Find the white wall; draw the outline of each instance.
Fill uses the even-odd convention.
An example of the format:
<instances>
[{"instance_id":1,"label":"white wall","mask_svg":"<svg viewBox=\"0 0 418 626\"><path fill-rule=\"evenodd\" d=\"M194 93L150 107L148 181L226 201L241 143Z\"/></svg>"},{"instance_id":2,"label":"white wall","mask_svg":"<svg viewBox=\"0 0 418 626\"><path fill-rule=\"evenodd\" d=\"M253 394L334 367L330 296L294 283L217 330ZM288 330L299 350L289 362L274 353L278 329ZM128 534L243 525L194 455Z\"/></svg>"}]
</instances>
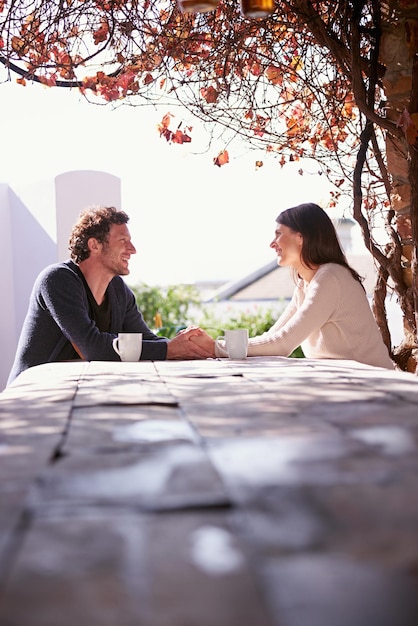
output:
<instances>
[{"instance_id":1,"label":"white wall","mask_svg":"<svg viewBox=\"0 0 418 626\"><path fill-rule=\"evenodd\" d=\"M20 332L26 312L30 293L35 279L40 270L47 265L56 261L56 246L54 242L15 193L5 184L0 184L0 214L3 227L0 257L2 270L0 274L0 291L2 298L2 315L0 327L0 390L4 389L13 360Z\"/></svg>"},{"instance_id":2,"label":"white wall","mask_svg":"<svg viewBox=\"0 0 418 626\"><path fill-rule=\"evenodd\" d=\"M0 218L2 226L1 249L0 255L2 271L0 273L0 293L4 294L2 305L2 313L0 327L0 347L1 351L0 368L0 390L4 388L13 357L17 331L16 326L15 306L14 295L12 236L11 216L8 185L0 184Z\"/></svg>"},{"instance_id":3,"label":"white wall","mask_svg":"<svg viewBox=\"0 0 418 626\"><path fill-rule=\"evenodd\" d=\"M50 193L51 185L47 182L38 188L33 184L24 191L24 203L7 184L0 183L0 217L2 225L0 261L2 269L0 273L0 291L2 298L2 311L0 329L0 391L5 387L15 353L21 329L27 309L30 294L35 280L40 271L49 264L69 258L68 241L71 230L81 211L88 206L101 204L121 209L121 182L119 178L108 173L88 170L81 170L64 173L55 178L55 195Z\"/></svg>"},{"instance_id":4,"label":"white wall","mask_svg":"<svg viewBox=\"0 0 418 626\"><path fill-rule=\"evenodd\" d=\"M121 182L119 178L108 173L89 170L81 170L63 173L55 178L56 212L58 261L64 261L69 258L68 245L69 236L73 226L82 210L91 205L115 206L119 211L121 207Z\"/></svg>"}]
</instances>

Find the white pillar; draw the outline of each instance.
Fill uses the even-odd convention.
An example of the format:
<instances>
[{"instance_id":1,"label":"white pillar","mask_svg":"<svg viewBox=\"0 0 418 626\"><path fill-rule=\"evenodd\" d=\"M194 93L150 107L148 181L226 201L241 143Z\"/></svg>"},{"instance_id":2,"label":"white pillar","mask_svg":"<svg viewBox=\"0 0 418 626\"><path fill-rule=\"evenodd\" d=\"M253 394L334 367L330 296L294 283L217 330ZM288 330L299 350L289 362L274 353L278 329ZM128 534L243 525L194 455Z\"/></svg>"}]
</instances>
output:
<instances>
[{"instance_id":1,"label":"white pillar","mask_svg":"<svg viewBox=\"0 0 418 626\"><path fill-rule=\"evenodd\" d=\"M69 258L68 241L72 228L77 220L81 211L89 206L98 205L113 206L121 210L121 182L118 177L104 172L89 170L80 170L63 173L55 178L58 261L64 261Z\"/></svg>"}]
</instances>

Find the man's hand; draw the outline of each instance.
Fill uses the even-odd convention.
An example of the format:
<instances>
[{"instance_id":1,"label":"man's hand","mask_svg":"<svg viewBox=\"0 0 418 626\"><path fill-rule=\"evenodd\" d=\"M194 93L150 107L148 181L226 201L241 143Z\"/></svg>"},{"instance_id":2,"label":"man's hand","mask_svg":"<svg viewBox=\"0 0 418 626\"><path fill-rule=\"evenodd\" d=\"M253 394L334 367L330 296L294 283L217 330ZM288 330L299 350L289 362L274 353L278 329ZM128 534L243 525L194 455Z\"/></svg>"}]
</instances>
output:
<instances>
[{"instance_id":1,"label":"man's hand","mask_svg":"<svg viewBox=\"0 0 418 626\"><path fill-rule=\"evenodd\" d=\"M208 334L203 330L199 328L200 332L196 334L191 335L190 340L193 343L203 349L208 353L209 358L215 358L215 340Z\"/></svg>"},{"instance_id":2,"label":"man's hand","mask_svg":"<svg viewBox=\"0 0 418 626\"><path fill-rule=\"evenodd\" d=\"M201 359L212 358L215 356L214 341L206 332L196 326L192 326L181 331L171 340L167 343L167 359Z\"/></svg>"}]
</instances>

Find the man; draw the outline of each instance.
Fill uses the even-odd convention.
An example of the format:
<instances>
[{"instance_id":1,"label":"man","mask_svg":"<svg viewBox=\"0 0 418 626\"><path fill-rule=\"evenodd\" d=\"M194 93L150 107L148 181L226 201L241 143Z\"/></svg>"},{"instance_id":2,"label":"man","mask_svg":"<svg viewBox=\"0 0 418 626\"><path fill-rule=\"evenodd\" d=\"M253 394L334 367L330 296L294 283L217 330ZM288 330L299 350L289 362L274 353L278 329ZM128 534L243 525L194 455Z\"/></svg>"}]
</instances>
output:
<instances>
[{"instance_id":1,"label":"man","mask_svg":"<svg viewBox=\"0 0 418 626\"><path fill-rule=\"evenodd\" d=\"M14 363L9 376L8 384L27 368L44 363L79 359L88 360L119 361L119 357L112 347L112 341L119 332L143 332L141 360L155 360L204 358L209 355L205 349L190 341L191 337L201 333L200 329L193 327L184 330L171 340L157 336L149 329L136 305L135 297L121 277L129 274L129 262L131 255L136 253L127 225L129 218L125 212L117 210L113 207L91 207L82 212L72 231L69 242L71 260L49 266L40 273L34 285L18 345Z\"/></svg>"}]
</instances>

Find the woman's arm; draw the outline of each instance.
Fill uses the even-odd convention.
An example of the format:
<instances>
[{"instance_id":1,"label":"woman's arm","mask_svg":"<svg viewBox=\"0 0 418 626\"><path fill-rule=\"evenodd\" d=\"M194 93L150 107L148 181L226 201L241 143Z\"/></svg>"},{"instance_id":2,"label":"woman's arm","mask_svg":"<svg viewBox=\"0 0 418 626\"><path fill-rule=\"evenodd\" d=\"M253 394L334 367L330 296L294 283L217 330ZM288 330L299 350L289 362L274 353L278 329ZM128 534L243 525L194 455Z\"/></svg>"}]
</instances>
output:
<instances>
[{"instance_id":1,"label":"woman's arm","mask_svg":"<svg viewBox=\"0 0 418 626\"><path fill-rule=\"evenodd\" d=\"M332 273L317 271L320 273L315 275L304 292L303 287L297 287L291 302L286 310L269 331L260 336L250 339L248 351L248 356L260 356L265 355L288 356L312 333L322 327L331 316L340 298L340 288L338 282Z\"/></svg>"}]
</instances>

